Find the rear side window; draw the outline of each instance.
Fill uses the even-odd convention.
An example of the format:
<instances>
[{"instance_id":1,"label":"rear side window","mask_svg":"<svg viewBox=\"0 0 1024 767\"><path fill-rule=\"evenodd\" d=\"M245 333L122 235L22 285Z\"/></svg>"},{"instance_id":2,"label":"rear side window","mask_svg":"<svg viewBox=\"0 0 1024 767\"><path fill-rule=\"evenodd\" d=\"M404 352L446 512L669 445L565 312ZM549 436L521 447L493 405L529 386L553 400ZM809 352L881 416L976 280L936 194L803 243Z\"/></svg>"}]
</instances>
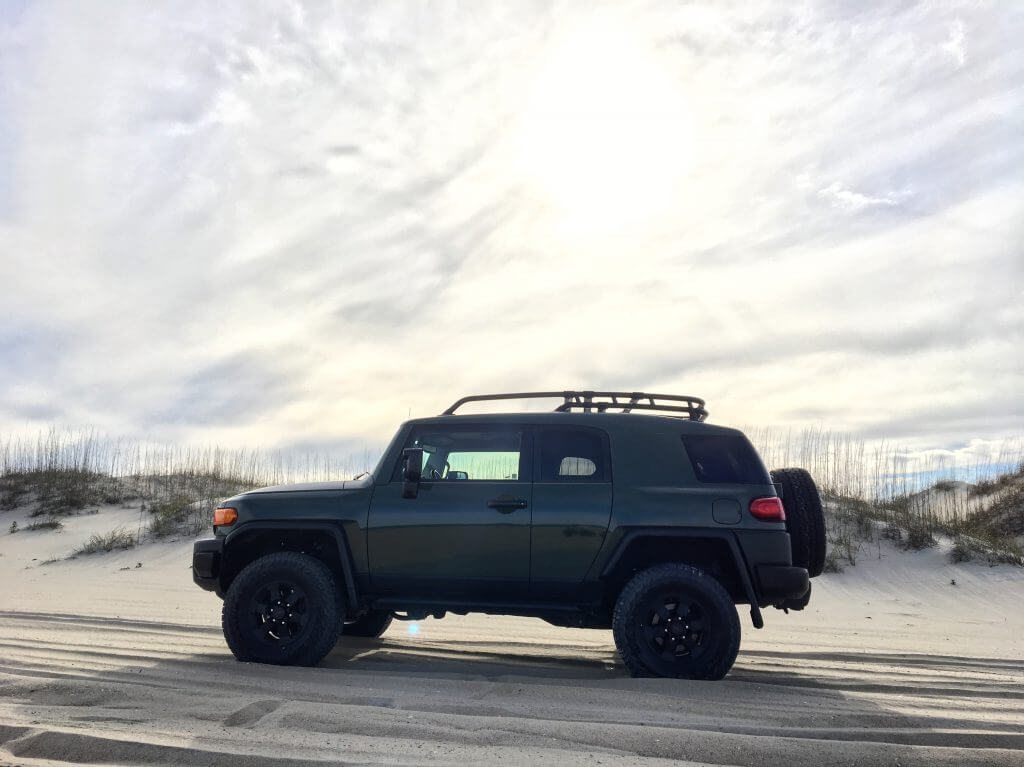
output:
<instances>
[{"instance_id":1,"label":"rear side window","mask_svg":"<svg viewBox=\"0 0 1024 767\"><path fill-rule=\"evenodd\" d=\"M539 439L535 480L541 482L609 482L609 462L606 441L602 433L595 429L580 428L545 428L538 430Z\"/></svg>"},{"instance_id":2,"label":"rear side window","mask_svg":"<svg viewBox=\"0 0 1024 767\"><path fill-rule=\"evenodd\" d=\"M769 484L770 480L764 467L755 450L744 437L730 435L683 435L682 440L697 479L701 482L731 484Z\"/></svg>"}]
</instances>

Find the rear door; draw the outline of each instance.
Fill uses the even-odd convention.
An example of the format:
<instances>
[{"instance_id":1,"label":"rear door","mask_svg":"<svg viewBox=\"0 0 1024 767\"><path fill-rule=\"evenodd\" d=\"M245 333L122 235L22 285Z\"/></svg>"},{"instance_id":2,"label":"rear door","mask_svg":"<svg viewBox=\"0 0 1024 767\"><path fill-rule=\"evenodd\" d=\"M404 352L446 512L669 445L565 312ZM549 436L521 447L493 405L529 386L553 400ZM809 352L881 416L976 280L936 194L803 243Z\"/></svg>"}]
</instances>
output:
<instances>
[{"instance_id":1,"label":"rear door","mask_svg":"<svg viewBox=\"0 0 1024 767\"><path fill-rule=\"evenodd\" d=\"M529 579L531 506L530 435L524 427L516 425L473 424L455 418L450 425L415 424L403 447L421 447L424 451L424 476L415 499L402 498L401 465L386 485L376 487L369 514L368 551L371 579L376 589L385 594L422 599L444 597L499 601L523 596L527 592Z\"/></svg>"},{"instance_id":2,"label":"rear door","mask_svg":"<svg viewBox=\"0 0 1024 767\"><path fill-rule=\"evenodd\" d=\"M608 436L602 429L575 426L562 427L535 426L532 553L531 560L531 593L539 598L575 597L579 592L581 583L603 543L609 525L612 505L612 480Z\"/></svg>"}]
</instances>

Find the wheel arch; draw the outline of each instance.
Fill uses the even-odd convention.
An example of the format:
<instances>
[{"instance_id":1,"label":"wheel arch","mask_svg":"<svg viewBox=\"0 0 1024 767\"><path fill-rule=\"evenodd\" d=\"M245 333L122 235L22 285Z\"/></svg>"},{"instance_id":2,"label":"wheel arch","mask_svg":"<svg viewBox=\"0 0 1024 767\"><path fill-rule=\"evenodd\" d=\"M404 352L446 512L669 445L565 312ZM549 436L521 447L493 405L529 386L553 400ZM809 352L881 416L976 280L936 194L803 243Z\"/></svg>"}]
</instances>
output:
<instances>
[{"instance_id":1,"label":"wheel arch","mask_svg":"<svg viewBox=\"0 0 1024 767\"><path fill-rule=\"evenodd\" d=\"M652 566L665 563L682 563L701 568L719 581L736 603L749 604L752 623L758 629L764 625L749 568L735 537L731 531L702 528L643 528L626 532L603 567L599 577L604 582L606 599L614 601L620 591L635 573Z\"/></svg>"},{"instance_id":2,"label":"wheel arch","mask_svg":"<svg viewBox=\"0 0 1024 767\"><path fill-rule=\"evenodd\" d=\"M342 586L350 609L355 609L359 598L351 554L344 531L337 526L326 522L300 521L256 521L246 523L228 533L224 541L224 553L219 575L219 594L225 594L235 577L246 565L267 554L279 551L292 551L309 554L324 562Z\"/></svg>"}]
</instances>

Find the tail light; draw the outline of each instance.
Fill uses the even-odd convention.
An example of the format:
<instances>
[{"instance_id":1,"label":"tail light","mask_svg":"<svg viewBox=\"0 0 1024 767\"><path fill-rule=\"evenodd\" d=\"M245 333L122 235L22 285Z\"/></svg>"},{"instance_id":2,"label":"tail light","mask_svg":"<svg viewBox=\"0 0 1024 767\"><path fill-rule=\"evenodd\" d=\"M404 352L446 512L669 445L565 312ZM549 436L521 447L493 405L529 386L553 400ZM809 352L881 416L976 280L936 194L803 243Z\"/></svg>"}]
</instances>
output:
<instances>
[{"instance_id":1,"label":"tail light","mask_svg":"<svg viewBox=\"0 0 1024 767\"><path fill-rule=\"evenodd\" d=\"M214 527L231 525L235 523L238 517L237 510L231 507L220 507L215 509L213 517L213 525Z\"/></svg>"},{"instance_id":2,"label":"tail light","mask_svg":"<svg viewBox=\"0 0 1024 767\"><path fill-rule=\"evenodd\" d=\"M786 521L785 513L783 505L781 501L778 497L764 497L752 500L750 504L750 511L753 516L759 519L767 521Z\"/></svg>"}]
</instances>

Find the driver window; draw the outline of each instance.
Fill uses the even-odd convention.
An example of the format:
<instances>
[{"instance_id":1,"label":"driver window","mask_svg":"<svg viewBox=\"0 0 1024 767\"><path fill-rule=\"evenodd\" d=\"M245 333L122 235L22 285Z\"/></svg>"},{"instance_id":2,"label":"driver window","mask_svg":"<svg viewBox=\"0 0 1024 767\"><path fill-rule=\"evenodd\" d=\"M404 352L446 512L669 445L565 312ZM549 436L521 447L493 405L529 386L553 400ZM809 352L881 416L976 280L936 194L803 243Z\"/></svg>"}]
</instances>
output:
<instances>
[{"instance_id":1,"label":"driver window","mask_svg":"<svg viewBox=\"0 0 1024 767\"><path fill-rule=\"evenodd\" d=\"M419 447L424 450L423 481L485 481L518 480L520 475L522 432L518 430L459 428L455 429L424 426L413 429L406 447Z\"/></svg>"}]
</instances>

